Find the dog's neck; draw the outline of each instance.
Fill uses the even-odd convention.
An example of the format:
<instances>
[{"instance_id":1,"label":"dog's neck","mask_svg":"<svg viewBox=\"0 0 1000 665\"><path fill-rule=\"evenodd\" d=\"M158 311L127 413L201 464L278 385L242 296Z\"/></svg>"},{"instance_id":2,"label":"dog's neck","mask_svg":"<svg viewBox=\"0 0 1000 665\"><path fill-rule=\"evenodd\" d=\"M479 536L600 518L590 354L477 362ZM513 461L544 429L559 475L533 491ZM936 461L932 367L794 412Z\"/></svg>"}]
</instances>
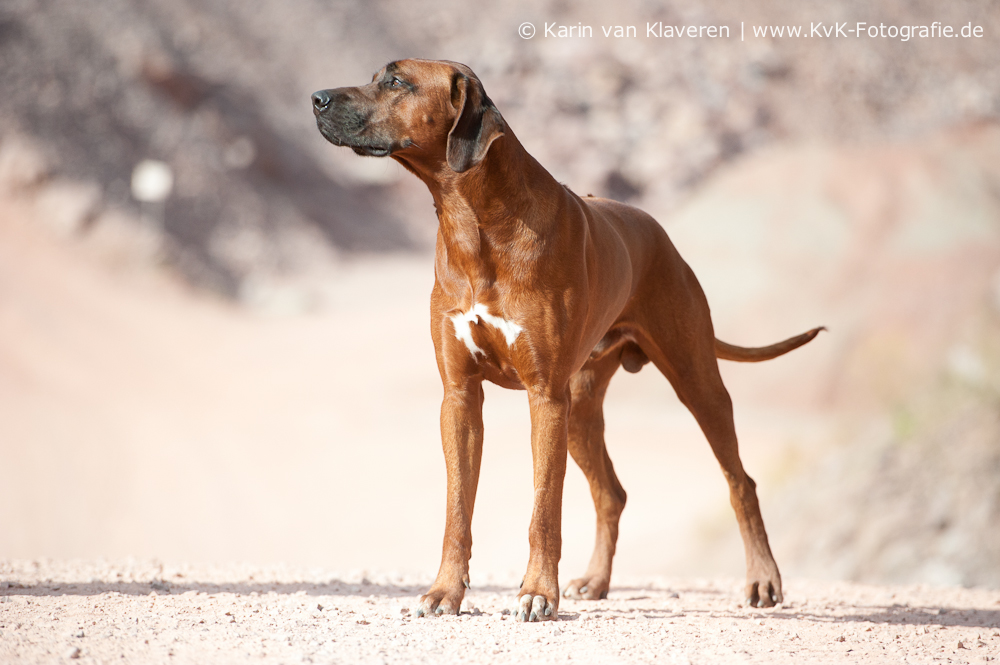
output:
<instances>
[{"instance_id":1,"label":"dog's neck","mask_svg":"<svg viewBox=\"0 0 1000 665\"><path fill-rule=\"evenodd\" d=\"M493 142L483 160L463 173L452 172L445 159L436 160L428 166L412 160L399 160L426 184L433 197L439 220L439 243L443 243L450 260L473 261L490 263L497 252L528 252L532 249L540 250L552 233L556 218L554 202L564 202L567 192L523 147L510 129L506 128L504 134ZM552 215L539 211L539 207L552 207Z\"/></svg>"}]
</instances>

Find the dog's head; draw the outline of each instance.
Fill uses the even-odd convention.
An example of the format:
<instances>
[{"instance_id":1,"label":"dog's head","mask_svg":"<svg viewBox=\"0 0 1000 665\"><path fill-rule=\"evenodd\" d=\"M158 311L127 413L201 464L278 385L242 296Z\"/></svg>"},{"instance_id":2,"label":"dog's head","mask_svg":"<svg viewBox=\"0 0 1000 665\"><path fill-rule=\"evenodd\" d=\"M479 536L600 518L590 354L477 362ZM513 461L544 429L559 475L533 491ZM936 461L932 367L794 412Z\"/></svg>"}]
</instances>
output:
<instances>
[{"instance_id":1,"label":"dog's head","mask_svg":"<svg viewBox=\"0 0 1000 665\"><path fill-rule=\"evenodd\" d=\"M313 109L321 134L334 145L350 147L358 154L379 157L392 156L406 163L434 165L446 162L453 171L462 173L482 161L494 140L503 135L505 125L502 117L485 92L481 83L472 70L463 64L441 61L404 60L391 63L375 74L371 83L363 86L321 90L312 95Z\"/></svg>"}]
</instances>

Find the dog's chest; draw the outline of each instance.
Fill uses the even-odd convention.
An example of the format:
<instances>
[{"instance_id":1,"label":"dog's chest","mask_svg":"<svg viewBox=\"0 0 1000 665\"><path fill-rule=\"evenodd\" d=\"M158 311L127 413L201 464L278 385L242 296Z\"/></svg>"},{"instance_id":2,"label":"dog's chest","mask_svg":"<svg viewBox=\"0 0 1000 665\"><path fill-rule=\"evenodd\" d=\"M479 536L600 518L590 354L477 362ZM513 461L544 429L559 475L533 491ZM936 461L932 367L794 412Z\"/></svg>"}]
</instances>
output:
<instances>
[{"instance_id":1,"label":"dog's chest","mask_svg":"<svg viewBox=\"0 0 1000 665\"><path fill-rule=\"evenodd\" d=\"M494 313L488 305L474 302L466 311L459 311L449 316L456 340L463 343L468 353L478 360L497 355L508 356L510 354L502 352L511 350L523 331L523 327L515 321Z\"/></svg>"}]
</instances>

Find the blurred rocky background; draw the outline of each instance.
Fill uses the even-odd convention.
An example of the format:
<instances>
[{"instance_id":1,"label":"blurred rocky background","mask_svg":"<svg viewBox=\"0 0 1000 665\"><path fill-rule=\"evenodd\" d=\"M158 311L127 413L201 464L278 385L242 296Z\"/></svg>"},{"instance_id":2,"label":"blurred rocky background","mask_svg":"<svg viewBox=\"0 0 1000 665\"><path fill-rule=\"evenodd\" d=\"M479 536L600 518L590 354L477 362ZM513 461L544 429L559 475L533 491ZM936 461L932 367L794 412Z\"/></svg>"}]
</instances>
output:
<instances>
[{"instance_id":1,"label":"blurred rocky background","mask_svg":"<svg viewBox=\"0 0 1000 665\"><path fill-rule=\"evenodd\" d=\"M572 189L632 202L657 216L704 283L721 339L760 345L822 323L831 331L790 357L760 366L725 366L749 467L758 482L777 557L787 575L1000 586L1000 59L1000 11L995 2L743 2L538 3L516 0L474 11L462 2L377 1L7 0L0 8L0 399L0 459L22 479L7 486L0 518L0 556L81 555L97 552L295 558L273 543L299 538L302 561L328 561L341 536L313 534L317 519L360 530L368 522L337 516L354 497L376 502L370 482L324 490L321 459L338 471L348 458L364 469L401 454L390 444L420 426L436 474L435 374L424 320L436 219L422 184L389 160L363 159L323 142L313 124L308 95L316 89L363 83L388 60L410 56L459 60L473 67L523 144ZM622 536L623 570L739 573L740 548L721 480L701 502L697 488L649 497L695 518L681 533L643 523ZM608 407L612 456L659 450L664 434L656 410L673 397L650 370L620 382L629 401ZM751 26L820 23L982 25L979 39L752 38ZM645 38L647 21L684 25L730 25L730 40ZM416 500L404 509L373 509L371 522L399 519L400 510L417 524L438 506ZM544 22L593 25L593 39L545 39ZM634 514L654 520L664 506L638 507L644 491L619 462ZM162 195L143 196L142 164L164 177ZM637 25L636 39L603 38L599 25ZM436 543L439 529L403 528L408 537ZM386 401L403 413L398 434L385 419ZM198 547L203 533L226 534L229 544ZM358 559L397 565L354 544ZM532 41L516 34L524 20L540 28ZM696 430L673 453L705 445ZM263 520L267 548L247 535ZM614 414L629 421L616 445ZM383 437L367 459L358 444ZM166 479L187 474L194 489ZM714 479L711 455L697 458ZM155 468L152 485L135 480Z\"/></svg>"}]
</instances>

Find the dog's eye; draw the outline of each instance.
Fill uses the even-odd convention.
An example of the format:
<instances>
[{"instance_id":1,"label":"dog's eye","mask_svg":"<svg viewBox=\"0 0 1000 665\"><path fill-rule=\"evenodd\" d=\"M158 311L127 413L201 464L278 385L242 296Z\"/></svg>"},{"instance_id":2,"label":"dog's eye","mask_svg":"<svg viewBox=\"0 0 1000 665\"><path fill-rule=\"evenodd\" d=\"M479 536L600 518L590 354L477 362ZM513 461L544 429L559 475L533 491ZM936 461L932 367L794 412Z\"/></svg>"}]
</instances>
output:
<instances>
[{"instance_id":1,"label":"dog's eye","mask_svg":"<svg viewBox=\"0 0 1000 665\"><path fill-rule=\"evenodd\" d=\"M390 82L390 86L394 88L402 87L403 83L399 78L395 77L393 77Z\"/></svg>"}]
</instances>

